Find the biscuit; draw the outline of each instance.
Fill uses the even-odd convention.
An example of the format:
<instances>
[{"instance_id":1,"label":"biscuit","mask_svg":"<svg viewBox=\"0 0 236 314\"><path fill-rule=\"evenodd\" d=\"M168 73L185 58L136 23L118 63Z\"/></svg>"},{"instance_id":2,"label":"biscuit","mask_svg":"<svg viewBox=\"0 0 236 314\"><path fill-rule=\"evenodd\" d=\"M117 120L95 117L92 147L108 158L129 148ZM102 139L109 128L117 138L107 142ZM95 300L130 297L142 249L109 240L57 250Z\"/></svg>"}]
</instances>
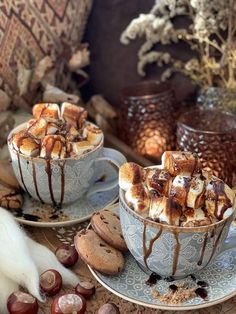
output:
<instances>
[{"instance_id":1,"label":"biscuit","mask_svg":"<svg viewBox=\"0 0 236 314\"><path fill-rule=\"evenodd\" d=\"M116 214L111 211L107 209L101 211L94 214L93 215L91 219L91 224L95 232L106 242L113 247L117 249L123 251L128 251L125 241L123 237L119 218Z\"/></svg>"},{"instance_id":2,"label":"biscuit","mask_svg":"<svg viewBox=\"0 0 236 314\"><path fill-rule=\"evenodd\" d=\"M0 184L0 206L5 208L8 209L19 209L22 207L23 203L23 198L21 194L17 191L13 189L8 188Z\"/></svg>"},{"instance_id":3,"label":"biscuit","mask_svg":"<svg viewBox=\"0 0 236 314\"><path fill-rule=\"evenodd\" d=\"M96 270L102 273L107 274L117 274L123 269L124 265L124 258L121 252L116 249L112 247L99 237L94 231L90 229L86 230L85 229L76 234L74 240L75 248L83 261Z\"/></svg>"}]
</instances>

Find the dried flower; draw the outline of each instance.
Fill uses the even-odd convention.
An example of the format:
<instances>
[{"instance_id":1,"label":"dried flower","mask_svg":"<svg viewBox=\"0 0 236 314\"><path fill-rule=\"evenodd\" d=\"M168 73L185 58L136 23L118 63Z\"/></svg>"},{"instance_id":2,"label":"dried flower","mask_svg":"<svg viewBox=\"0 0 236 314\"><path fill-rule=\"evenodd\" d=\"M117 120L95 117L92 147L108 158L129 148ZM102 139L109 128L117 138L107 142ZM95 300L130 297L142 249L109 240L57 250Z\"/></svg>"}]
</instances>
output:
<instances>
[{"instance_id":1,"label":"dried flower","mask_svg":"<svg viewBox=\"0 0 236 314\"><path fill-rule=\"evenodd\" d=\"M141 14L130 23L122 34L120 39L122 43L127 44L131 41L139 37L145 37L145 41L138 53L138 73L143 76L145 75L145 66L150 63L156 63L159 68L166 64L170 64L170 69L164 71L160 80L167 80L175 71L179 71L188 76L199 85L204 87L209 86L216 86L225 87L229 89L235 88L236 84L235 70L236 68L236 27L235 23L236 15L236 2L233 0L156 0L154 6L148 14ZM197 58L193 58L186 62L176 60L168 53L156 50L156 44L168 45L171 43L177 43L181 41L188 43L190 48L197 53ZM186 29L181 29L176 27L173 21L176 16L187 16L191 21L189 25Z\"/></svg>"}]
</instances>

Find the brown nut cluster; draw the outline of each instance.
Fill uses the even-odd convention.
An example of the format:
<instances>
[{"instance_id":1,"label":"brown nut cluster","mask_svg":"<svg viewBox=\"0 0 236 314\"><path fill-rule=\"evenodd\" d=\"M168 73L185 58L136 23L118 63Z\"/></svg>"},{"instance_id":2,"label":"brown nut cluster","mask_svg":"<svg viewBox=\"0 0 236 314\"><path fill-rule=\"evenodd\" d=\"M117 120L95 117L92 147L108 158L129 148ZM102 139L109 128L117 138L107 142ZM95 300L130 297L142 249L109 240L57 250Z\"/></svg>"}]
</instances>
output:
<instances>
[{"instance_id":1,"label":"brown nut cluster","mask_svg":"<svg viewBox=\"0 0 236 314\"><path fill-rule=\"evenodd\" d=\"M190 152L168 151L162 155L162 165L145 168L133 163L126 163L121 166L119 174L119 184L121 189L125 191L125 198L128 205L135 211L139 213L146 218L159 222L177 226L190 227L208 225L223 219L232 213L235 202L235 193L230 187L217 177L213 176L211 172L203 169L197 157Z\"/></svg>"},{"instance_id":2,"label":"brown nut cluster","mask_svg":"<svg viewBox=\"0 0 236 314\"><path fill-rule=\"evenodd\" d=\"M56 104L50 103L46 103L36 104L33 108L33 118L28 121L26 128L13 135L10 140L10 143L16 151L30 157L36 157L36 156L47 159L62 159L72 157L76 157L94 149L103 139L103 132L97 127L86 121L87 117L87 111L82 107L65 102L60 107Z\"/></svg>"}]
</instances>

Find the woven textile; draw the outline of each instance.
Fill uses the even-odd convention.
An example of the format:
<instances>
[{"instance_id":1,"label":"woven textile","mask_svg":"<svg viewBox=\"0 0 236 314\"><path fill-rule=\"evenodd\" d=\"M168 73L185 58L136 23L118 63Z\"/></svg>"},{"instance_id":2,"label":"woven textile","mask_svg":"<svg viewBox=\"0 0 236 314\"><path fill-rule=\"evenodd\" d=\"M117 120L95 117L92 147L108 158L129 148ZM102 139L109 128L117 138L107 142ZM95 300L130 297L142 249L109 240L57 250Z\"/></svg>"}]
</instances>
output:
<instances>
[{"instance_id":1,"label":"woven textile","mask_svg":"<svg viewBox=\"0 0 236 314\"><path fill-rule=\"evenodd\" d=\"M49 55L55 63L56 67L56 78L57 86L63 88L67 88L70 83L70 77L65 66L66 62L70 56L79 46L87 18L91 8L92 0L2 0L0 3L0 89L4 90L17 106L26 106L35 99L38 90L19 96L19 89L17 83L18 64L23 65L27 69L33 69L44 56Z\"/></svg>"}]
</instances>

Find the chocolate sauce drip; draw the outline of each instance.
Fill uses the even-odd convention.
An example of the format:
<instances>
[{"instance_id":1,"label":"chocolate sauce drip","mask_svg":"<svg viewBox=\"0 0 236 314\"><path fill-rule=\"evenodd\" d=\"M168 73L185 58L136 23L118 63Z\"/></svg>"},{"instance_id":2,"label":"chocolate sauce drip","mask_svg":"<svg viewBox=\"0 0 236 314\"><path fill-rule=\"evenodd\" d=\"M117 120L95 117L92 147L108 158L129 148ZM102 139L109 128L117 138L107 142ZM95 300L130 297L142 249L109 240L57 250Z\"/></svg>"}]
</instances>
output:
<instances>
[{"instance_id":1,"label":"chocolate sauce drip","mask_svg":"<svg viewBox=\"0 0 236 314\"><path fill-rule=\"evenodd\" d=\"M29 214L24 214L22 209L19 210L18 209L15 213L15 217L20 218L22 217L23 218L26 220L35 221L39 221L40 219L41 218L35 215Z\"/></svg>"},{"instance_id":2,"label":"chocolate sauce drip","mask_svg":"<svg viewBox=\"0 0 236 314\"><path fill-rule=\"evenodd\" d=\"M60 206L62 206L64 198L65 182L65 176L64 172L65 162L64 160L63 162L59 164L61 171L61 193Z\"/></svg>"},{"instance_id":3,"label":"chocolate sauce drip","mask_svg":"<svg viewBox=\"0 0 236 314\"><path fill-rule=\"evenodd\" d=\"M25 220L35 221L39 221L40 219L41 218L35 215L29 214L24 214L22 215Z\"/></svg>"},{"instance_id":4,"label":"chocolate sauce drip","mask_svg":"<svg viewBox=\"0 0 236 314\"><path fill-rule=\"evenodd\" d=\"M210 286L209 285L207 282L199 280L198 282L197 280L197 285L201 286L202 288Z\"/></svg>"},{"instance_id":5,"label":"chocolate sauce drip","mask_svg":"<svg viewBox=\"0 0 236 314\"><path fill-rule=\"evenodd\" d=\"M36 170L34 162L32 160L32 166L33 180L36 193L37 196L41 203L44 204L44 202L41 197L38 190L37 179L36 174Z\"/></svg>"},{"instance_id":6,"label":"chocolate sauce drip","mask_svg":"<svg viewBox=\"0 0 236 314\"><path fill-rule=\"evenodd\" d=\"M206 232L205 235L204 239L201 253L200 258L197 264L200 266L200 264L201 266L204 258L204 255L208 239L208 232Z\"/></svg>"},{"instance_id":7,"label":"chocolate sauce drip","mask_svg":"<svg viewBox=\"0 0 236 314\"><path fill-rule=\"evenodd\" d=\"M148 268L147 261L147 260L152 252L153 246L156 240L161 236L162 232L162 230L161 226L157 233L155 237L150 240L149 244L149 248L147 248L146 244L144 247L144 262L147 268ZM146 233L146 230L145 231Z\"/></svg>"},{"instance_id":8,"label":"chocolate sauce drip","mask_svg":"<svg viewBox=\"0 0 236 314\"><path fill-rule=\"evenodd\" d=\"M156 284L157 282L158 281L162 279L163 278L159 275L153 272L145 283L150 286L152 286Z\"/></svg>"},{"instance_id":9,"label":"chocolate sauce drip","mask_svg":"<svg viewBox=\"0 0 236 314\"><path fill-rule=\"evenodd\" d=\"M24 185L24 189L31 197L31 195L28 190L25 184L23 177L20 158L19 152L16 152L18 161L18 166L21 180L23 187Z\"/></svg>"},{"instance_id":10,"label":"chocolate sauce drip","mask_svg":"<svg viewBox=\"0 0 236 314\"><path fill-rule=\"evenodd\" d=\"M195 294L203 299L206 299L208 297L208 293L206 289L202 288L198 288L195 290Z\"/></svg>"},{"instance_id":11,"label":"chocolate sauce drip","mask_svg":"<svg viewBox=\"0 0 236 314\"><path fill-rule=\"evenodd\" d=\"M178 261L180 249L180 243L178 237L178 233L174 233L176 232L173 233L176 240L176 244L175 248L173 261L172 272L172 276L176 273L177 265L178 265Z\"/></svg>"},{"instance_id":12,"label":"chocolate sauce drip","mask_svg":"<svg viewBox=\"0 0 236 314\"><path fill-rule=\"evenodd\" d=\"M216 195L215 200L215 205L214 216L218 218L220 220L224 219L223 218L224 213L227 209L231 207L232 205L230 200L225 192L224 187L224 183L223 181L213 180L212 183L213 189ZM218 215L218 205L219 197L220 195L224 195L226 200L225 204L222 207L220 212Z\"/></svg>"},{"instance_id":13,"label":"chocolate sauce drip","mask_svg":"<svg viewBox=\"0 0 236 314\"><path fill-rule=\"evenodd\" d=\"M213 246L212 254L211 255L209 260L207 264L208 265L212 259L215 253L217 248L220 241L220 239L222 235L224 228L227 222L227 220L226 220L223 225L215 242Z\"/></svg>"},{"instance_id":14,"label":"chocolate sauce drip","mask_svg":"<svg viewBox=\"0 0 236 314\"><path fill-rule=\"evenodd\" d=\"M173 284L169 286L169 288L173 293L177 291L178 289L178 287L174 284Z\"/></svg>"},{"instance_id":15,"label":"chocolate sauce drip","mask_svg":"<svg viewBox=\"0 0 236 314\"><path fill-rule=\"evenodd\" d=\"M48 176L48 183L49 189L51 200L53 204L54 207L58 206L57 205L56 201L55 201L53 192L52 183L52 175L51 164L50 159L46 159L46 166L45 170Z\"/></svg>"},{"instance_id":16,"label":"chocolate sauce drip","mask_svg":"<svg viewBox=\"0 0 236 314\"><path fill-rule=\"evenodd\" d=\"M196 279L195 275L191 274L189 275L191 279L192 279L195 283Z\"/></svg>"}]
</instances>

